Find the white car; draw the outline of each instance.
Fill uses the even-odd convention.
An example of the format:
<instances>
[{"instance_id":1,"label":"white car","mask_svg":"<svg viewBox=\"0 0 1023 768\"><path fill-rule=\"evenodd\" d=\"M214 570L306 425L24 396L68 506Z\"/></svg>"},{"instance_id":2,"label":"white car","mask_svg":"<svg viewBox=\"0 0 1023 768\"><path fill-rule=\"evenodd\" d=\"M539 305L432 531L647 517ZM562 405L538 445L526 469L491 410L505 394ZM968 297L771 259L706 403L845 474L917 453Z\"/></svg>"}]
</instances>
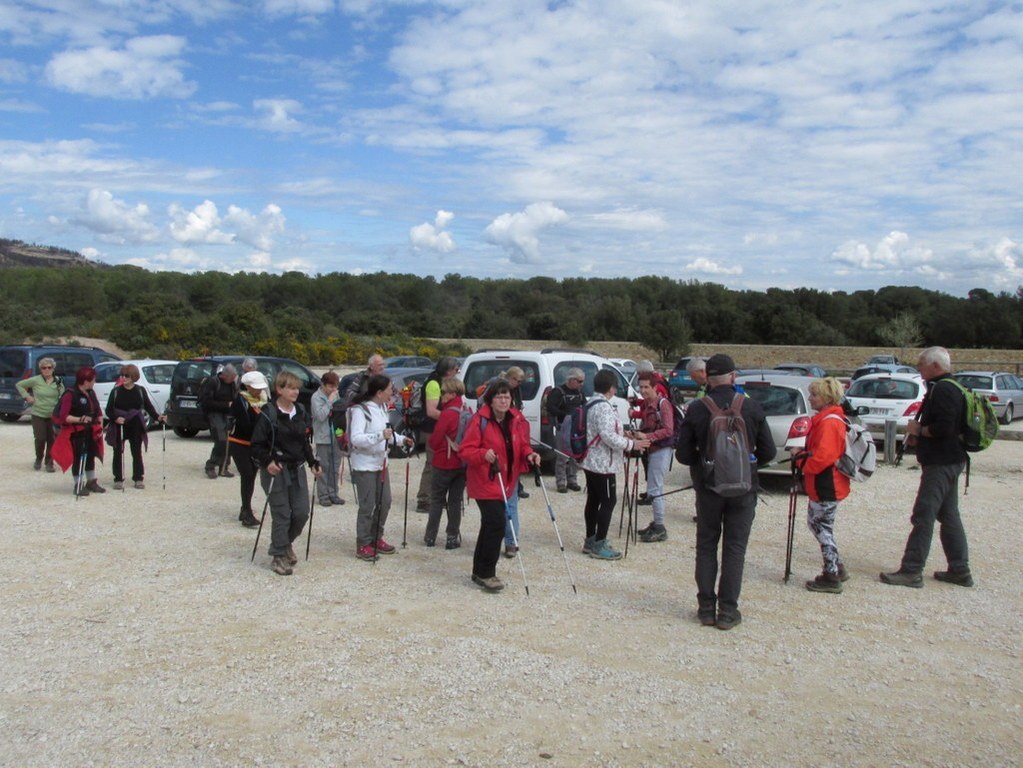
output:
<instances>
[{"instance_id":1,"label":"white car","mask_svg":"<svg viewBox=\"0 0 1023 768\"><path fill-rule=\"evenodd\" d=\"M172 376L178 361L145 359L141 360L124 360L113 362L100 363L95 366L96 378L94 390L101 407L105 409L110 393L118 383L122 366L133 364L139 368L140 377L137 383L145 388L149 394L158 413L164 413L169 395ZM153 427L151 420L147 426Z\"/></svg>"},{"instance_id":2,"label":"white car","mask_svg":"<svg viewBox=\"0 0 1023 768\"><path fill-rule=\"evenodd\" d=\"M893 419L896 423L896 441L904 440L906 425L919 413L926 390L925 382L918 374L902 373L878 373L864 376L855 380L846 392L847 401L859 413L861 421L871 432L875 440L883 442L886 422Z\"/></svg>"},{"instance_id":3,"label":"white car","mask_svg":"<svg viewBox=\"0 0 1023 768\"><path fill-rule=\"evenodd\" d=\"M637 395L619 368L606 358L584 350L558 349L544 349L540 351L503 350L481 350L467 357L460 372L466 387L466 402L475 409L477 389L512 366L516 366L524 370L525 378L520 387L523 405L523 413L530 425L531 439L536 443L554 446L554 425L546 411L546 397L553 388L564 383L568 370L574 367L581 369L586 378L582 389L588 398L593 392L593 380L596 372L603 369L614 372L619 381L616 395L612 401L623 424L629 425L629 401Z\"/></svg>"},{"instance_id":4,"label":"white car","mask_svg":"<svg viewBox=\"0 0 1023 768\"><path fill-rule=\"evenodd\" d=\"M608 360L620 369L631 386L636 387L637 367L637 363L631 359L611 358Z\"/></svg>"}]
</instances>

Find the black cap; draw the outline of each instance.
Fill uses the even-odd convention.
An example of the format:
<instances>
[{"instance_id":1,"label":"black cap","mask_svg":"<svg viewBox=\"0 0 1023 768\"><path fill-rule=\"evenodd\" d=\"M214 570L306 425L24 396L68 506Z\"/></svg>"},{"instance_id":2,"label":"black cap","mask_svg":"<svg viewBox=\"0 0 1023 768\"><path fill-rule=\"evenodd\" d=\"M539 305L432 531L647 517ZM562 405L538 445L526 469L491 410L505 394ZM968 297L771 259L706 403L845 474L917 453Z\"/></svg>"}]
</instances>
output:
<instances>
[{"instance_id":1,"label":"black cap","mask_svg":"<svg viewBox=\"0 0 1023 768\"><path fill-rule=\"evenodd\" d=\"M708 359L706 363L706 374L709 376L719 376L726 375L735 371L736 367L731 357L724 354L715 354Z\"/></svg>"}]
</instances>

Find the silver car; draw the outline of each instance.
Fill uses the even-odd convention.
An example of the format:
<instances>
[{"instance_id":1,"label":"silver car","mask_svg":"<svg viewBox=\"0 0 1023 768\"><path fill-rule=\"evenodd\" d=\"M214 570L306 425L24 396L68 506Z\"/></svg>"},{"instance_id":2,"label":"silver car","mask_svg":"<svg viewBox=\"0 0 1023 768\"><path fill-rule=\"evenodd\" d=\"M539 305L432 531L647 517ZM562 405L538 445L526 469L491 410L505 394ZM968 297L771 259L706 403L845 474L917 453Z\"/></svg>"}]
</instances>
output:
<instances>
[{"instance_id":1,"label":"silver car","mask_svg":"<svg viewBox=\"0 0 1023 768\"><path fill-rule=\"evenodd\" d=\"M736 384L741 386L747 396L756 401L764 411L777 451L775 463L759 470L762 474L789 474L791 470L791 459L787 448L803 448L811 425L812 410L809 404L809 385L818 379L775 371L736 377Z\"/></svg>"},{"instance_id":2,"label":"silver car","mask_svg":"<svg viewBox=\"0 0 1023 768\"><path fill-rule=\"evenodd\" d=\"M992 404L1001 423L1007 425L1012 422L1017 411L1023 412L1023 380L1013 374L1005 372L963 371L954 374L954 378L965 387L988 398Z\"/></svg>"},{"instance_id":3,"label":"silver car","mask_svg":"<svg viewBox=\"0 0 1023 768\"><path fill-rule=\"evenodd\" d=\"M878 373L864 376L855 380L850 386L846 394L847 399L851 406L858 411L862 424L868 428L875 440L884 442L885 421L896 420L896 441L904 439L906 426L919 412L926 391L925 383L918 373Z\"/></svg>"}]
</instances>

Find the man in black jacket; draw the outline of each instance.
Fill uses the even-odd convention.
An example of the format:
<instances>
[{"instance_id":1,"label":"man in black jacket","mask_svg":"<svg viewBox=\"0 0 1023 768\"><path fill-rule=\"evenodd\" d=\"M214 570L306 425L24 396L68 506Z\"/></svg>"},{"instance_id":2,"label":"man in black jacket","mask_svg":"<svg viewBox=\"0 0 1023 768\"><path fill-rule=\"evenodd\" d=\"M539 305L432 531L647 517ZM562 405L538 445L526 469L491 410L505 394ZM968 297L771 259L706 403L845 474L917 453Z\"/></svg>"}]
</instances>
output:
<instances>
[{"instance_id":1,"label":"man in black jacket","mask_svg":"<svg viewBox=\"0 0 1023 768\"><path fill-rule=\"evenodd\" d=\"M941 523L940 538L948 564L948 570L934 572L934 579L966 587L974 586L969 564L968 546L958 507L958 479L966 465L967 456L960 437L965 423L965 400L961 390L952 383L944 382L951 377L951 362L949 352L941 347L933 347L922 351L916 367L927 384L927 391L919 413L919 419L907 424L907 438L916 441L917 459L921 467L921 478L911 517L912 529L908 538L899 570L891 573L880 573L880 580L887 584L923 588L922 573L930 550L935 522Z\"/></svg>"},{"instance_id":2,"label":"man in black jacket","mask_svg":"<svg viewBox=\"0 0 1023 768\"><path fill-rule=\"evenodd\" d=\"M235 476L226 466L225 459L227 455L228 429L228 416L233 402L238 393L236 368L229 363L220 367L215 375L204 380L198 393L198 402L208 420L214 444L205 466L206 476L215 480L219 475L225 477Z\"/></svg>"},{"instance_id":3,"label":"man in black jacket","mask_svg":"<svg viewBox=\"0 0 1023 768\"><path fill-rule=\"evenodd\" d=\"M585 375L581 369L575 367L568 369L565 383L552 389L547 398L546 405L548 413L555 427L555 436L560 435L564 419L572 413L576 408L585 404L586 398L583 389ZM555 455L555 474L558 493L566 493L570 490L581 491L581 486L577 483L578 467L576 460L558 451ZM555 445L561 442L557 439Z\"/></svg>"},{"instance_id":4,"label":"man in black jacket","mask_svg":"<svg viewBox=\"0 0 1023 768\"><path fill-rule=\"evenodd\" d=\"M758 486L755 467L750 467L752 478L750 490L735 496L721 496L710 488L709 478L704 477L705 463L711 455L708 449L711 413L705 401L710 398L723 411L730 406L735 396L735 366L730 356L719 354L711 357L706 365L710 390L705 397L690 403L680 433L676 453L678 461L691 467L698 481L694 485L697 495L696 577L699 619L702 625L728 630L741 622L738 602L743 576L745 553L755 514ZM776 456L776 450L763 410L754 399L744 398L741 412L745 425L751 463L766 464ZM720 580L717 579L719 540L721 545Z\"/></svg>"}]
</instances>

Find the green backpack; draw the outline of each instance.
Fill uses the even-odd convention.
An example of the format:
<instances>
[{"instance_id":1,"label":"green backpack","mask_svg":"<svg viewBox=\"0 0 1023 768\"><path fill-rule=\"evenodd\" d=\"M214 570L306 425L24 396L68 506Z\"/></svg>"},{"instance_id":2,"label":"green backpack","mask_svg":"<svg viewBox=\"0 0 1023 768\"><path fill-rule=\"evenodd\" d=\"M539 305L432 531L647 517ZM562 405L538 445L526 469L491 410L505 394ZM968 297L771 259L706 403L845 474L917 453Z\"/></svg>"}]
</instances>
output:
<instances>
[{"instance_id":1,"label":"green backpack","mask_svg":"<svg viewBox=\"0 0 1023 768\"><path fill-rule=\"evenodd\" d=\"M965 401L965 425L961 437L965 450L969 452L979 452L989 447L998 433L998 420L992 403L985 397L963 386L960 382L953 378L944 379L955 386L963 393Z\"/></svg>"}]
</instances>

